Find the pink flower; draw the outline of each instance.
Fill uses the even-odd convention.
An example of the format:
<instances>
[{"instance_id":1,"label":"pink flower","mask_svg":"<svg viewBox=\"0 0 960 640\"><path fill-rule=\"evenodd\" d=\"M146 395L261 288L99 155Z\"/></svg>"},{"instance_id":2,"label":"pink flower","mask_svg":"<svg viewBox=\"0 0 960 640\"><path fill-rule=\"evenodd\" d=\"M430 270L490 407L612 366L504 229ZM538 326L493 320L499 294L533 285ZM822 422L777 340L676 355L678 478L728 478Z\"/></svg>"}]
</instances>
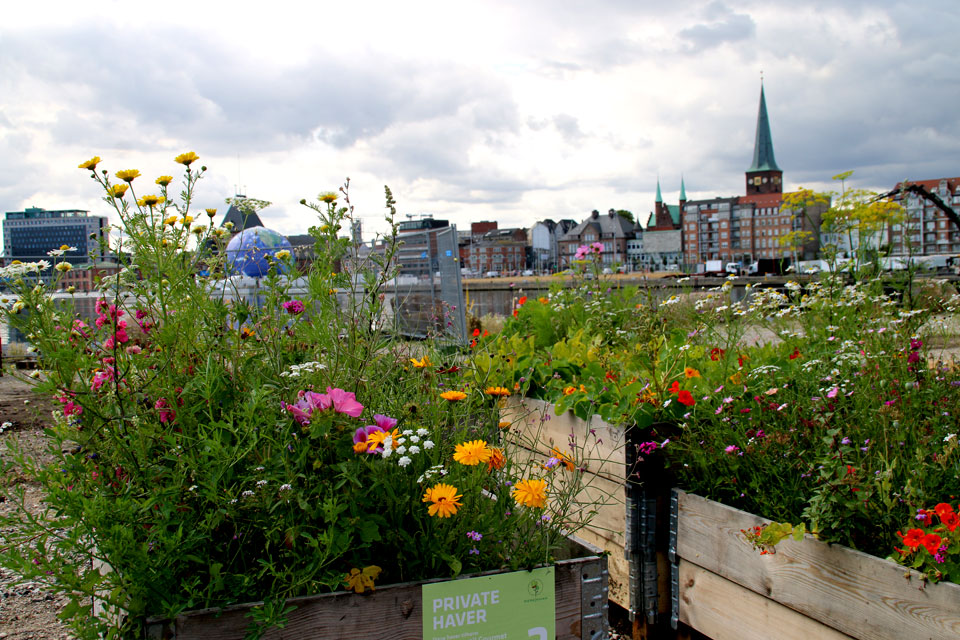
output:
<instances>
[{"instance_id":1,"label":"pink flower","mask_svg":"<svg viewBox=\"0 0 960 640\"><path fill-rule=\"evenodd\" d=\"M600 242L593 242L590 246L591 249L596 253L602 253L604 249L604 245Z\"/></svg>"},{"instance_id":2,"label":"pink flower","mask_svg":"<svg viewBox=\"0 0 960 640\"><path fill-rule=\"evenodd\" d=\"M304 304L298 300L293 300L282 303L282 307L286 310L288 314L295 315L299 314L303 312L305 308Z\"/></svg>"},{"instance_id":3,"label":"pink flower","mask_svg":"<svg viewBox=\"0 0 960 640\"><path fill-rule=\"evenodd\" d=\"M105 369L99 370L95 373L90 387L94 390L99 390L103 385L105 383L114 379L115 371L111 366L107 365Z\"/></svg>"},{"instance_id":4,"label":"pink flower","mask_svg":"<svg viewBox=\"0 0 960 640\"><path fill-rule=\"evenodd\" d=\"M378 425L367 425L356 430L353 439L354 445L363 444L365 445L369 436L376 432L383 431ZM377 454L382 452L382 446L371 450L364 447L362 448L369 454ZM354 450L359 450L356 446Z\"/></svg>"},{"instance_id":5,"label":"pink flower","mask_svg":"<svg viewBox=\"0 0 960 640\"><path fill-rule=\"evenodd\" d=\"M826 395L827 398L831 399L835 398L838 394L839 390L838 387L835 386L828 391Z\"/></svg>"},{"instance_id":6,"label":"pink flower","mask_svg":"<svg viewBox=\"0 0 960 640\"><path fill-rule=\"evenodd\" d=\"M333 408L336 412L341 413L355 417L359 417L363 410L363 405L356 401L355 394L338 388L333 388L327 387L327 396L332 403ZM393 423L396 424L396 419Z\"/></svg>"},{"instance_id":7,"label":"pink flower","mask_svg":"<svg viewBox=\"0 0 960 640\"><path fill-rule=\"evenodd\" d=\"M165 398L159 398L153 407L159 411L159 418L161 423L172 422L176 416L176 412L169 404Z\"/></svg>"},{"instance_id":8,"label":"pink flower","mask_svg":"<svg viewBox=\"0 0 960 640\"><path fill-rule=\"evenodd\" d=\"M581 245L576 249L575 259L580 260L584 258L588 255L590 251L590 247L587 245Z\"/></svg>"},{"instance_id":9,"label":"pink flower","mask_svg":"<svg viewBox=\"0 0 960 640\"><path fill-rule=\"evenodd\" d=\"M725 448L725 452L728 454L733 454L739 451L739 447L735 445L730 445Z\"/></svg>"},{"instance_id":10,"label":"pink flower","mask_svg":"<svg viewBox=\"0 0 960 640\"><path fill-rule=\"evenodd\" d=\"M78 416L82 414L83 410L83 407L71 400L67 402L64 406L64 415L68 417L76 415Z\"/></svg>"}]
</instances>

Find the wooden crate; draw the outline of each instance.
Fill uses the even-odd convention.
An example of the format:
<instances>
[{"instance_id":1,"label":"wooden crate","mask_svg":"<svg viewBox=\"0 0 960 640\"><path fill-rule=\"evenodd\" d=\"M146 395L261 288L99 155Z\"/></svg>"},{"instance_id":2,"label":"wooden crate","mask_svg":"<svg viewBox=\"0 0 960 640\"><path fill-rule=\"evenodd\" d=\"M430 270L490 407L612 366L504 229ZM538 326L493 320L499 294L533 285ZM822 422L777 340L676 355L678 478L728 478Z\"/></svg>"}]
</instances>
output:
<instances>
[{"instance_id":1,"label":"wooden crate","mask_svg":"<svg viewBox=\"0 0 960 640\"><path fill-rule=\"evenodd\" d=\"M422 582L381 586L367 594L340 592L291 599L288 603L298 608L289 615L289 621L283 629L272 629L263 637L268 640L287 640L311 638L322 638L326 640L417 640L422 638ZM583 557L559 561L555 564L556 616L556 636L558 640L599 640L608 636L606 557L597 549L578 541L577 548ZM148 623L147 637L152 640L236 640L244 637L251 620L244 616L259 602L183 613L173 621L152 621Z\"/></svg>"},{"instance_id":2,"label":"wooden crate","mask_svg":"<svg viewBox=\"0 0 960 640\"><path fill-rule=\"evenodd\" d=\"M921 574L891 562L838 545L828 545L808 535L800 542L788 539L778 544L774 554L762 555L743 539L741 531L770 521L683 491L677 491L678 620L717 640L766 640L772 637L801 640L806 638L880 640L960 638L960 585L949 583L929 584L921 579Z\"/></svg>"},{"instance_id":3,"label":"wooden crate","mask_svg":"<svg viewBox=\"0 0 960 640\"><path fill-rule=\"evenodd\" d=\"M631 609L630 576L630 564L625 552L626 512L624 497L624 487L626 479L625 447L625 433L623 429L605 422L597 416L588 421L581 420L568 412L557 416L553 404L534 399L510 397L501 411L502 419L510 422L511 444L525 448L542 458L550 458L552 446L567 452L569 439L572 435L579 448L583 448L585 455L580 462L586 470L585 489L576 499L584 510L597 510L588 527L577 531L577 536L609 553L609 588L610 600L627 609Z\"/></svg>"}]
</instances>

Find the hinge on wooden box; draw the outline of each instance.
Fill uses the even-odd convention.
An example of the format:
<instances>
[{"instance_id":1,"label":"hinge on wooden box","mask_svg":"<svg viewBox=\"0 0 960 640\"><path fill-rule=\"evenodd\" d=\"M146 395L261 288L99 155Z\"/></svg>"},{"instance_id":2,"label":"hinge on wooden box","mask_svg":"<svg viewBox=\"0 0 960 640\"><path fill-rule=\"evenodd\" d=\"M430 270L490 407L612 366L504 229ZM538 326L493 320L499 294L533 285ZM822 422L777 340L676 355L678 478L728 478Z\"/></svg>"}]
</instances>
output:
<instances>
[{"instance_id":1,"label":"hinge on wooden box","mask_svg":"<svg viewBox=\"0 0 960 640\"><path fill-rule=\"evenodd\" d=\"M659 599L657 563L656 558L656 499L648 496L646 487L641 494L640 503L640 547L639 551L640 559L642 587L642 609L647 620L648 624L655 624L657 620Z\"/></svg>"},{"instance_id":2,"label":"hinge on wooden box","mask_svg":"<svg viewBox=\"0 0 960 640\"><path fill-rule=\"evenodd\" d=\"M671 602L671 615L670 622L672 630L677 630L679 621L679 559L677 554L679 514L679 499L677 490L673 489L671 493L670 504L668 557L670 564Z\"/></svg>"},{"instance_id":3,"label":"hinge on wooden box","mask_svg":"<svg viewBox=\"0 0 960 640\"><path fill-rule=\"evenodd\" d=\"M581 640L606 640L609 621L608 586L609 575L605 558L601 558L594 564L584 566L581 572Z\"/></svg>"}]
</instances>

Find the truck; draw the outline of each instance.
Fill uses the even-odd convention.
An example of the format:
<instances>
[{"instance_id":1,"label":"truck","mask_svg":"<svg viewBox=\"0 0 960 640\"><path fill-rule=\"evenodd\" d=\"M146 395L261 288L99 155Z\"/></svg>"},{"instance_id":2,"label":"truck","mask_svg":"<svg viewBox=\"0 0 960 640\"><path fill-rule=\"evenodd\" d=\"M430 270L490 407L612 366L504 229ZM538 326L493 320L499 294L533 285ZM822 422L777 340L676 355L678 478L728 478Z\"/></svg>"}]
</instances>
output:
<instances>
[{"instance_id":1,"label":"truck","mask_svg":"<svg viewBox=\"0 0 960 640\"><path fill-rule=\"evenodd\" d=\"M775 275L784 275L789 264L789 259L783 258L779 259L773 258L760 258L749 266L748 274L752 276Z\"/></svg>"},{"instance_id":2,"label":"truck","mask_svg":"<svg viewBox=\"0 0 960 640\"><path fill-rule=\"evenodd\" d=\"M722 260L707 260L704 265L702 275L709 276L725 276L727 275L724 264Z\"/></svg>"}]
</instances>

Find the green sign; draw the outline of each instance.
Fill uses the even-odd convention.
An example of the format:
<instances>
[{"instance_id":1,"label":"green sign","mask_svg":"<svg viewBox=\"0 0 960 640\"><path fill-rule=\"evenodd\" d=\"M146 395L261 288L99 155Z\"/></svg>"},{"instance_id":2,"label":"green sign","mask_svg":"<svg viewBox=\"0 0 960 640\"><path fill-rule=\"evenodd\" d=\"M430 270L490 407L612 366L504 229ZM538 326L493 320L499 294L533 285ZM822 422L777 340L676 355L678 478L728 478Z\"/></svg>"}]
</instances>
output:
<instances>
[{"instance_id":1,"label":"green sign","mask_svg":"<svg viewBox=\"0 0 960 640\"><path fill-rule=\"evenodd\" d=\"M422 586L423 612L423 640L555 640L555 572L553 566L529 571L522 571L429 584Z\"/></svg>"}]
</instances>

